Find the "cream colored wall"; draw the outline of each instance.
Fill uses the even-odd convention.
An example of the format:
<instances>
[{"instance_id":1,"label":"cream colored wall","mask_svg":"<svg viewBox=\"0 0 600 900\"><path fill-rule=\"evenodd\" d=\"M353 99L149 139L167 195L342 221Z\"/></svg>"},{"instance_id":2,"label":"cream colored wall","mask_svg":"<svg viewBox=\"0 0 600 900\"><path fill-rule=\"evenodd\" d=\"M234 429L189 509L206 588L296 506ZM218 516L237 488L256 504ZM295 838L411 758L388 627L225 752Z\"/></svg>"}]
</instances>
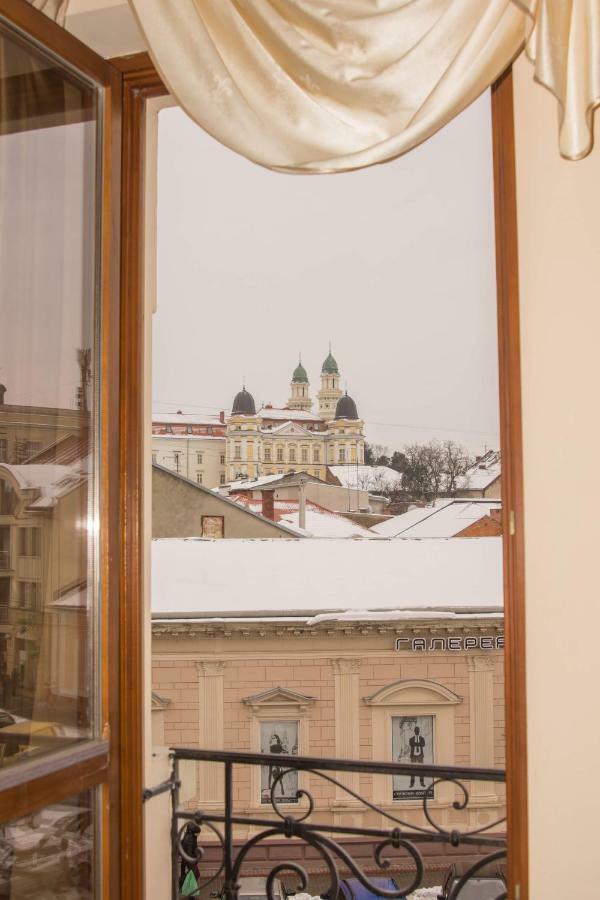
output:
<instances>
[{"instance_id":1,"label":"cream colored wall","mask_svg":"<svg viewBox=\"0 0 600 900\"><path fill-rule=\"evenodd\" d=\"M523 378L527 624L527 658L531 899L563 900L567 884L569 896L598 896L597 813L600 803L600 782L595 776L600 750L600 718L597 713L600 664L597 636L600 625L598 550L600 536L597 519L600 491L597 474L600 428L598 411L600 311L600 152L597 148L588 159L573 163L560 160L557 145L557 107L551 95L533 83L531 66L523 59L515 66L515 105ZM576 752L571 738L578 735Z\"/></svg>"},{"instance_id":2,"label":"cream colored wall","mask_svg":"<svg viewBox=\"0 0 600 900\"><path fill-rule=\"evenodd\" d=\"M173 471L177 471L175 460L175 452L180 453L178 473L196 483L201 475L200 483L209 488L217 487L224 482L226 471L225 462L221 463L221 458L225 459L226 449L226 438L205 436L207 437L166 436L152 435L152 453L153 461Z\"/></svg>"},{"instance_id":3,"label":"cream colored wall","mask_svg":"<svg viewBox=\"0 0 600 900\"><path fill-rule=\"evenodd\" d=\"M145 42L127 0L70 0L67 10L65 28L103 57L110 58L140 52L146 49Z\"/></svg>"}]
</instances>

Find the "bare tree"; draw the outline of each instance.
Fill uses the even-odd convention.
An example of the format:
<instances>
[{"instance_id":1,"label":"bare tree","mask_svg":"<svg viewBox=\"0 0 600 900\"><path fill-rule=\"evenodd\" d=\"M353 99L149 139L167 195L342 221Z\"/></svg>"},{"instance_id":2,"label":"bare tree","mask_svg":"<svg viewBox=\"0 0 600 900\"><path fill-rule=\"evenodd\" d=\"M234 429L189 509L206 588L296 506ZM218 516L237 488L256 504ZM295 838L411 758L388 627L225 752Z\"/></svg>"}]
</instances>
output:
<instances>
[{"instance_id":1,"label":"bare tree","mask_svg":"<svg viewBox=\"0 0 600 900\"><path fill-rule=\"evenodd\" d=\"M432 441L426 444L416 444L407 446L403 449L406 460L403 476L403 486L406 493L413 499L432 503L443 493L452 493L456 491L459 478L466 473L472 462L466 449L452 441L448 440L443 442Z\"/></svg>"},{"instance_id":2,"label":"bare tree","mask_svg":"<svg viewBox=\"0 0 600 900\"><path fill-rule=\"evenodd\" d=\"M366 442L365 445L364 457L366 465L382 465L389 466L390 464L389 448L387 446L380 444L370 444Z\"/></svg>"},{"instance_id":3,"label":"bare tree","mask_svg":"<svg viewBox=\"0 0 600 900\"><path fill-rule=\"evenodd\" d=\"M450 440L443 442L442 447L444 455L444 463L446 478L445 491L451 494L455 493L458 487L458 482L461 477L465 475L468 470L473 464L473 459L470 457L466 448Z\"/></svg>"},{"instance_id":4,"label":"bare tree","mask_svg":"<svg viewBox=\"0 0 600 900\"><path fill-rule=\"evenodd\" d=\"M405 446L404 451L406 462L403 478L403 487L407 494L413 499L432 503L436 500L443 488L445 480L444 461L444 453L442 445L435 440L427 444L416 444Z\"/></svg>"}]
</instances>

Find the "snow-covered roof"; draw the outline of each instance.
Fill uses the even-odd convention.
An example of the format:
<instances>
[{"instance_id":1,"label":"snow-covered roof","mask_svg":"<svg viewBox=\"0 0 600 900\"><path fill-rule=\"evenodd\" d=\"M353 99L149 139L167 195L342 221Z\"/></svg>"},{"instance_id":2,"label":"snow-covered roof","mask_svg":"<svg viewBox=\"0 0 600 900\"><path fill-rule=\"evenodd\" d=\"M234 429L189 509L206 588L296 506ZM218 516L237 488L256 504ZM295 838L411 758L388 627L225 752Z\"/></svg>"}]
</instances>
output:
<instances>
[{"instance_id":1,"label":"snow-covered roof","mask_svg":"<svg viewBox=\"0 0 600 900\"><path fill-rule=\"evenodd\" d=\"M318 422L323 421L321 417L313 413L302 410L297 410L288 408L266 407L261 407L257 415L265 419L289 421L311 421Z\"/></svg>"},{"instance_id":2,"label":"snow-covered roof","mask_svg":"<svg viewBox=\"0 0 600 900\"><path fill-rule=\"evenodd\" d=\"M345 517L309 500L306 501L305 524L304 530L300 528L299 519L299 504L297 500L281 499L275 499L274 504L275 523L285 525L306 536L333 538L351 538L360 537L368 539L374 537L369 530ZM264 515L262 498L234 497L236 501L248 509Z\"/></svg>"},{"instance_id":3,"label":"snow-covered roof","mask_svg":"<svg viewBox=\"0 0 600 900\"><path fill-rule=\"evenodd\" d=\"M489 515L491 510L501 509L501 502L481 499L443 499L430 506L415 508L372 527L371 531L383 537L414 538L449 538L458 534L470 525L482 518Z\"/></svg>"},{"instance_id":4,"label":"snow-covered roof","mask_svg":"<svg viewBox=\"0 0 600 900\"><path fill-rule=\"evenodd\" d=\"M485 537L466 540L370 540L350 541L342 539L287 540L283 539L249 540L227 540L161 539L152 541L152 612L160 618L160 614L205 617L210 614L271 615L308 614L392 610L404 615L409 610L444 610L456 613L501 612L503 603L502 582L502 539Z\"/></svg>"},{"instance_id":5,"label":"snow-covered roof","mask_svg":"<svg viewBox=\"0 0 600 900\"><path fill-rule=\"evenodd\" d=\"M152 436L152 442L173 441L193 441L197 442L212 441L216 441L225 444L226 438L225 433L218 435L179 433L168 434L170 433L158 434L154 433ZM224 430L226 426L222 426Z\"/></svg>"},{"instance_id":6,"label":"snow-covered roof","mask_svg":"<svg viewBox=\"0 0 600 900\"><path fill-rule=\"evenodd\" d=\"M52 601L51 606L59 608L86 608L90 603L90 595L87 587L80 587L62 595L62 596Z\"/></svg>"},{"instance_id":7,"label":"snow-covered roof","mask_svg":"<svg viewBox=\"0 0 600 900\"><path fill-rule=\"evenodd\" d=\"M216 416L182 413L162 413L154 411L152 414L152 424L179 425L209 425L222 424L218 416Z\"/></svg>"},{"instance_id":8,"label":"snow-covered roof","mask_svg":"<svg viewBox=\"0 0 600 900\"><path fill-rule=\"evenodd\" d=\"M335 475L342 485L351 489L360 489L372 492L394 487L399 485L402 477L400 472L385 466L378 466L358 465L349 463L344 465L337 465L329 466L331 473Z\"/></svg>"},{"instance_id":9,"label":"snow-covered roof","mask_svg":"<svg viewBox=\"0 0 600 900\"><path fill-rule=\"evenodd\" d=\"M283 479L284 475L277 473L274 474L262 476L255 479L245 479L247 480L237 479L222 486L220 490L230 490L234 491L241 490L257 490L266 484Z\"/></svg>"},{"instance_id":10,"label":"snow-covered roof","mask_svg":"<svg viewBox=\"0 0 600 900\"><path fill-rule=\"evenodd\" d=\"M457 480L457 490L483 490L496 480L501 474L501 456L500 451L486 451L486 454L466 472L466 474Z\"/></svg>"},{"instance_id":11,"label":"snow-covered roof","mask_svg":"<svg viewBox=\"0 0 600 900\"><path fill-rule=\"evenodd\" d=\"M56 500L87 480L89 476L88 471L91 462L91 458L87 457L72 465L61 465L52 463L44 464L24 464L20 465L0 464L0 473L6 472L12 476L20 489L25 491L30 490L38 492L38 496L29 505L29 509L40 509L53 507Z\"/></svg>"}]
</instances>

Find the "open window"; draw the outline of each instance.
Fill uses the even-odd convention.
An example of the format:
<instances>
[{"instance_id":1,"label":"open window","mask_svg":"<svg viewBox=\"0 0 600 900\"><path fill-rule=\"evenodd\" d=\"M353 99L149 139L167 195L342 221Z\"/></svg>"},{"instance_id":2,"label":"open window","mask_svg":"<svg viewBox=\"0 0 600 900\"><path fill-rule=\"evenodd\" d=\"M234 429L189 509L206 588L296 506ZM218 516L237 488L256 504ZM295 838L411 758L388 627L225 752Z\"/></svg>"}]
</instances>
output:
<instances>
[{"instance_id":1,"label":"open window","mask_svg":"<svg viewBox=\"0 0 600 900\"><path fill-rule=\"evenodd\" d=\"M520 746L519 763L508 774L509 833L516 836L510 863L514 883L523 861L523 735L515 719L523 683L513 655L522 627L522 586L517 565L521 548L516 291L513 219L510 75L462 118L481 116L485 124L468 145L484 155L481 172L457 152L455 174L464 203L429 218L416 216L418 192L445 196L431 169L413 162L445 136L385 169L310 181L256 169L215 144L166 99L147 104L147 207L153 217L158 189L158 220L147 224L151 259L157 246L158 285L146 270L146 290L157 303L153 340L154 381L151 446L157 462L152 471L155 519L152 535L153 676L175 705L165 718L165 745L196 744L203 767L227 766L237 754L268 752L268 739L290 748L308 735L307 755L342 759L335 785L319 787L301 770L298 777L317 791L317 808L330 824L363 828L374 812L361 806L360 796L395 814L427 799L446 824L482 821L499 832L507 801L500 780L471 785L478 812L453 816L454 789L443 784L427 796L435 775L420 776L381 775L351 767L352 760L425 765L458 766L462 778L482 781ZM464 378L466 406L473 409L493 381L497 434L473 424L469 439L454 433L442 480L431 489L418 486L417 452L411 458L414 496L406 496L407 451L411 444L431 445L431 435L391 440L372 457L378 428L433 426L433 420L394 418L393 398L373 412L389 387L407 395L420 377L438 402L458 372ZM393 166L414 190L404 199L416 254L433 232L430 267L444 269L443 285L418 329L406 298L384 305L403 278L382 274L389 259L407 261L402 236L386 245L375 221L376 211L393 205ZM195 658L218 668L224 700L221 731L209 749L201 722L184 729L170 670ZM277 689L316 696L305 721L290 712L266 721L265 746L258 742L241 697ZM461 317L460 287L470 291L483 275L457 253L450 224L463 214L477 233L478 267L486 244L485 287L469 313ZM360 364L372 391L345 391L336 346L326 347L335 316L365 342L347 355L354 386ZM380 256L369 243L368 262L358 256L356 242L335 243L342 228L338 209L379 238ZM378 262L375 294L344 305L348 275L358 281L374 257ZM419 704L406 693L386 706L373 699L395 680L433 691ZM345 276L342 286L321 298L328 252ZM198 511L214 514L219 503L224 521L223 538L204 534ZM258 767L244 787L232 784L242 808L257 795ZM467 191L481 201L485 183L484 220L469 220ZM436 361L441 331L451 350L446 367ZM288 373L283 371L290 340L289 315L297 347ZM452 453L460 441L471 442L473 459L463 468L465 453ZM324 353L304 346L324 329ZM202 805L202 792L185 794L186 809ZM450 618L440 610L440 596L452 597ZM377 299L384 327L372 334ZM199 332L207 337L197 354L190 344ZM388 546L396 548L388 569L381 558ZM447 228L448 257L436 252ZM186 214L187 198L196 215L193 229ZM189 338L175 323L185 314ZM502 567L507 608L502 619ZM398 375L410 358L410 379ZM360 195L360 179L374 187ZM512 639L505 657L505 626ZM402 609L406 592L414 605ZM180 765L193 757L186 748ZM428 552L437 541L439 557Z\"/></svg>"}]
</instances>

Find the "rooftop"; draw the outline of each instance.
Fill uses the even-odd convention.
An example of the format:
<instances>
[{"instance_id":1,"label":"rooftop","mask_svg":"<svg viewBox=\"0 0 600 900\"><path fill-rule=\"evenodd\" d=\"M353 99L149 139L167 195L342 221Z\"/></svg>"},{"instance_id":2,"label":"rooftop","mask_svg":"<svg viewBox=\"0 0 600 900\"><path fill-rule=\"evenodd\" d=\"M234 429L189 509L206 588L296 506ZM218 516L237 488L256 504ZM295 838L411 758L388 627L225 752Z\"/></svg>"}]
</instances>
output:
<instances>
[{"instance_id":1,"label":"rooftop","mask_svg":"<svg viewBox=\"0 0 600 900\"><path fill-rule=\"evenodd\" d=\"M301 530L299 522L299 504L297 500L277 499L273 503L275 523L285 525L301 534L314 537L337 538L373 538L369 530L345 517L309 500L306 501L305 528ZM258 513L263 513L262 499L234 495L237 502L246 508Z\"/></svg>"},{"instance_id":2,"label":"rooftop","mask_svg":"<svg viewBox=\"0 0 600 900\"><path fill-rule=\"evenodd\" d=\"M206 415L182 413L162 413L155 411L152 414L152 424L179 425L209 425L222 424L218 415Z\"/></svg>"},{"instance_id":3,"label":"rooftop","mask_svg":"<svg viewBox=\"0 0 600 900\"><path fill-rule=\"evenodd\" d=\"M241 615L318 615L324 613L345 613L397 611L399 616L414 611L450 611L454 613L503 613L502 543L500 538L475 538L468 540L414 540L396 541L381 539L352 541L337 539L316 538L312 540L227 540L165 539L152 541L152 610L154 615L193 617Z\"/></svg>"},{"instance_id":4,"label":"rooftop","mask_svg":"<svg viewBox=\"0 0 600 900\"><path fill-rule=\"evenodd\" d=\"M457 481L457 490L482 490L486 488L501 476L501 455L500 451L489 450L467 471L467 473Z\"/></svg>"},{"instance_id":5,"label":"rooftop","mask_svg":"<svg viewBox=\"0 0 600 900\"><path fill-rule=\"evenodd\" d=\"M302 410L297 410L286 408L281 408L270 406L262 406L257 415L265 419L289 421L302 421L321 422L322 420L319 416L313 413Z\"/></svg>"},{"instance_id":6,"label":"rooftop","mask_svg":"<svg viewBox=\"0 0 600 900\"><path fill-rule=\"evenodd\" d=\"M418 507L372 527L371 531L381 536L395 538L449 538L458 534L470 525L482 518L489 515L491 510L501 509L501 502L482 499L443 499L430 506Z\"/></svg>"}]
</instances>

